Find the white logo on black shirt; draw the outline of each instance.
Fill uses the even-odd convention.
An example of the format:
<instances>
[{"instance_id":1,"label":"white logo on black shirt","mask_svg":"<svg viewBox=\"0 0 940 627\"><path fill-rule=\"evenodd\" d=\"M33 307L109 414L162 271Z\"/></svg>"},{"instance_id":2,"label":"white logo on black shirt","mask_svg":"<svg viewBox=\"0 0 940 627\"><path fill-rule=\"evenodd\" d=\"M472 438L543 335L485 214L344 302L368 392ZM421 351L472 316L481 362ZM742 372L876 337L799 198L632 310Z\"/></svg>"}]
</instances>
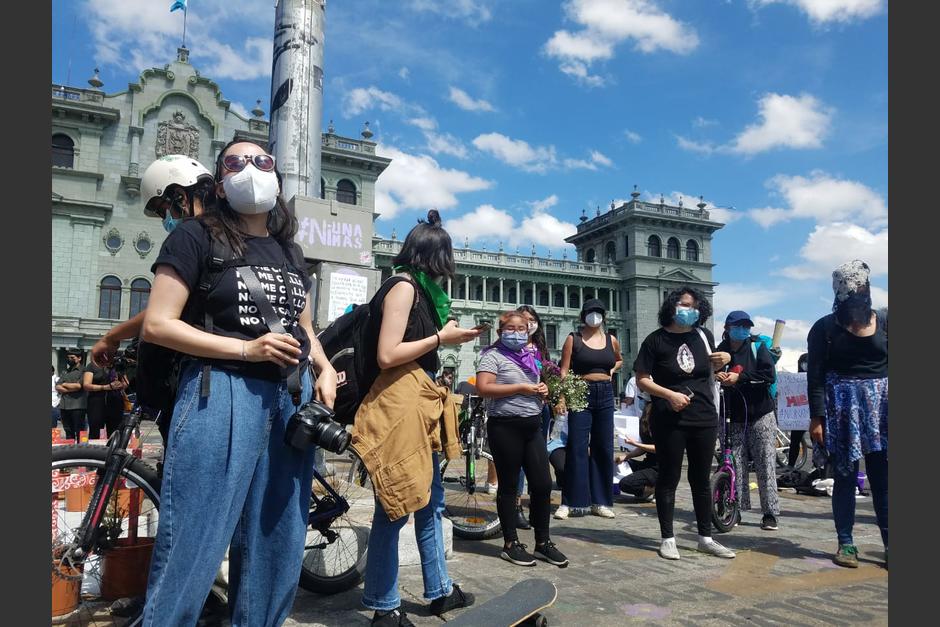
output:
<instances>
[{"instance_id":1,"label":"white logo on black shirt","mask_svg":"<svg viewBox=\"0 0 940 627\"><path fill-rule=\"evenodd\" d=\"M684 343L678 350L677 355L677 362L680 369L688 374L694 370L695 364L694 356L688 345Z\"/></svg>"}]
</instances>

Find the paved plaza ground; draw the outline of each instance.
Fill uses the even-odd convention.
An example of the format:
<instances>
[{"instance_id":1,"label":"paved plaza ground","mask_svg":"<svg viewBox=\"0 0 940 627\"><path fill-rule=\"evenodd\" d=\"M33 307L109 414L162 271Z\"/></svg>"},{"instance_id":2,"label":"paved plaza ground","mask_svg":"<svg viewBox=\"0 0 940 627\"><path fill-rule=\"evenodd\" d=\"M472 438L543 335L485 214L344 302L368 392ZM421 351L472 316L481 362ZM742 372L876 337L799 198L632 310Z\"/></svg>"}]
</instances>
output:
<instances>
[{"instance_id":1,"label":"paved plaza ground","mask_svg":"<svg viewBox=\"0 0 940 627\"><path fill-rule=\"evenodd\" d=\"M730 533L715 537L738 553L734 560L724 560L695 552L696 533L688 484L681 484L677 493L676 534L682 559L673 563L657 557L658 525L654 503L635 504L625 496L615 506L615 520L590 516L552 522L553 539L572 561L566 570L540 562L533 568L516 567L499 559L500 538L479 542L454 539L454 558L448 562L451 575L465 590L475 593L479 603L499 594L514 583L528 577L544 577L554 582L560 594L554 606L544 612L551 625L618 625L641 622L659 625L886 625L888 621L888 571L883 568L883 549L870 498L858 498L855 537L860 553L860 568L850 570L833 565L830 559L836 545L829 498L798 495L785 488L781 493L780 529L774 533L759 529L760 513L745 512L742 523ZM362 586L331 598L299 591L288 625L367 625L372 614L360 606ZM400 583L404 609L417 625L441 624L444 620L427 614L419 566L402 567ZM531 531L520 531L520 539L532 546ZM460 609L443 619L459 615Z\"/></svg>"}]
</instances>

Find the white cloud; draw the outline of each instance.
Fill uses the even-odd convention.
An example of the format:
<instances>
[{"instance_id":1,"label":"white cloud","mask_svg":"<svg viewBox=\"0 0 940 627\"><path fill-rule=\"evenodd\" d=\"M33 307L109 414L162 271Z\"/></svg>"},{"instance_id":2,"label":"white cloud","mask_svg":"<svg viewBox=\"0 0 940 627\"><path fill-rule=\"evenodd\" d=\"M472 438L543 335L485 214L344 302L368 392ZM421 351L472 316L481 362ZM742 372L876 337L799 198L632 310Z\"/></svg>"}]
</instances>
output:
<instances>
[{"instance_id":1,"label":"white cloud","mask_svg":"<svg viewBox=\"0 0 940 627\"><path fill-rule=\"evenodd\" d=\"M592 150L590 154L592 162L604 166L609 167L613 166L613 162L605 155L596 150Z\"/></svg>"},{"instance_id":2,"label":"white cloud","mask_svg":"<svg viewBox=\"0 0 940 627\"><path fill-rule=\"evenodd\" d=\"M551 194L551 195L541 200L533 201L528 201L528 204L532 207L534 212L541 212L554 206L558 203L559 200L557 194Z\"/></svg>"},{"instance_id":3,"label":"white cloud","mask_svg":"<svg viewBox=\"0 0 940 627\"><path fill-rule=\"evenodd\" d=\"M492 12L486 0L409 0L408 5L413 11L433 13L446 18L462 20L470 24L475 24L489 21L492 17Z\"/></svg>"},{"instance_id":4,"label":"white cloud","mask_svg":"<svg viewBox=\"0 0 940 627\"><path fill-rule=\"evenodd\" d=\"M635 144L639 144L642 140L642 136L635 132L629 129L624 130L624 135L629 142Z\"/></svg>"},{"instance_id":5,"label":"white cloud","mask_svg":"<svg viewBox=\"0 0 940 627\"><path fill-rule=\"evenodd\" d=\"M480 150L490 154L502 162L529 172L536 172L543 173L550 167L556 164L555 146L532 146L523 140L516 140L496 132L480 135L473 140L473 145Z\"/></svg>"},{"instance_id":6,"label":"white cloud","mask_svg":"<svg viewBox=\"0 0 940 627\"><path fill-rule=\"evenodd\" d=\"M613 162L603 154L595 150L591 149L589 159L579 159L567 158L562 161L562 166L567 169L571 170L576 169L586 169L594 171L598 170L598 165L608 167L612 166Z\"/></svg>"},{"instance_id":7,"label":"white cloud","mask_svg":"<svg viewBox=\"0 0 940 627\"><path fill-rule=\"evenodd\" d=\"M246 81L270 76L272 54L271 35L273 31L274 9L265 3L248 3L234 13L224 0L205 0L199 12L187 16L187 40L198 42L191 52L191 61L212 78ZM96 0L82 3L81 7L91 31L95 60L103 69L109 65L140 68L161 67L172 59L172 51L177 47L182 29L182 16L179 12L169 13L167 5L157 2L127 2L123 0ZM238 44L232 45L216 38L217 32L239 32Z\"/></svg>"},{"instance_id":8,"label":"white cloud","mask_svg":"<svg viewBox=\"0 0 940 627\"><path fill-rule=\"evenodd\" d=\"M810 21L817 26L831 22L840 22L844 23L863 20L875 16L881 12L883 4L882 0L750 0L750 4L758 7L773 4L787 4L796 7L809 17Z\"/></svg>"},{"instance_id":9,"label":"white cloud","mask_svg":"<svg viewBox=\"0 0 940 627\"><path fill-rule=\"evenodd\" d=\"M832 109L824 105L816 98L808 94L802 94L798 97L773 93L768 93L759 100L759 114L761 121L745 128L733 141L730 150L737 153L751 155L776 148L791 148L798 149L821 148L823 139L828 135L832 114Z\"/></svg>"},{"instance_id":10,"label":"white cloud","mask_svg":"<svg viewBox=\"0 0 940 627\"><path fill-rule=\"evenodd\" d=\"M766 228L775 223L796 218L814 219L818 224L828 224L836 222L857 222L876 228L886 227L888 217L888 207L880 194L858 181L835 178L820 170L814 170L808 177L798 176L777 175L767 182L774 194L782 197L787 202L788 208L772 208L754 209L749 212L750 217Z\"/></svg>"},{"instance_id":11,"label":"white cloud","mask_svg":"<svg viewBox=\"0 0 940 627\"><path fill-rule=\"evenodd\" d=\"M417 209L424 210L433 208L447 209L458 205L457 194L489 189L493 186L493 182L470 174L461 170L442 168L435 159L427 155L415 155L404 152L392 146L379 144L376 149L378 155L392 159L391 163L376 183L376 209L381 215L381 219L390 219L403 210Z\"/></svg>"},{"instance_id":12,"label":"white cloud","mask_svg":"<svg viewBox=\"0 0 940 627\"><path fill-rule=\"evenodd\" d=\"M712 126L716 126L720 123L717 120L707 119L701 116L697 116L692 122L692 125L697 128L703 128Z\"/></svg>"},{"instance_id":13,"label":"white cloud","mask_svg":"<svg viewBox=\"0 0 940 627\"><path fill-rule=\"evenodd\" d=\"M505 241L515 230L515 219L507 212L496 208L489 204L485 204L457 218L447 220L445 226L455 243L463 242L466 237L472 242L477 240L486 239L501 238Z\"/></svg>"},{"instance_id":14,"label":"white cloud","mask_svg":"<svg viewBox=\"0 0 940 627\"><path fill-rule=\"evenodd\" d=\"M398 73L399 77L405 81L408 81L410 77L410 71L408 67L403 66L399 69Z\"/></svg>"},{"instance_id":15,"label":"white cloud","mask_svg":"<svg viewBox=\"0 0 940 627\"><path fill-rule=\"evenodd\" d=\"M832 270L843 263L856 259L864 260L871 269L872 276L882 276L888 274L888 230L872 231L856 224L836 222L824 225L817 225L800 251L800 255L804 263L785 267L778 273L789 278L801 280L827 278Z\"/></svg>"},{"instance_id":16,"label":"white cloud","mask_svg":"<svg viewBox=\"0 0 940 627\"><path fill-rule=\"evenodd\" d=\"M770 207L750 209L747 213L752 219L766 229L779 222L787 221L791 213L786 209Z\"/></svg>"},{"instance_id":17,"label":"white cloud","mask_svg":"<svg viewBox=\"0 0 940 627\"><path fill-rule=\"evenodd\" d=\"M810 322L802 320L787 320L780 341L782 352L781 358L776 365L777 371L796 372L799 356L807 351L806 338L811 327L814 322ZM763 335L772 336L776 319L753 314L749 311L755 324L753 332Z\"/></svg>"},{"instance_id":18,"label":"white cloud","mask_svg":"<svg viewBox=\"0 0 940 627\"><path fill-rule=\"evenodd\" d=\"M246 106L236 101L232 101L230 105L230 110L236 113L242 117L246 119L251 119L254 117L249 111Z\"/></svg>"},{"instance_id":19,"label":"white cloud","mask_svg":"<svg viewBox=\"0 0 940 627\"><path fill-rule=\"evenodd\" d=\"M459 138L449 133L443 133L425 132L426 144L428 150L435 154L447 154L461 159L465 159L469 156L469 152L467 148Z\"/></svg>"},{"instance_id":20,"label":"white cloud","mask_svg":"<svg viewBox=\"0 0 940 627\"><path fill-rule=\"evenodd\" d=\"M456 242L461 242L468 237L471 242L480 240L501 241L505 244L512 246L535 244L550 248L570 246L563 240L577 231L575 224L565 222L547 213L538 206L551 202L548 207L558 201L553 195L546 199L527 203L533 206L533 211L518 222L510 213L487 204L481 206L455 219L448 220L445 226Z\"/></svg>"},{"instance_id":21,"label":"white cloud","mask_svg":"<svg viewBox=\"0 0 940 627\"><path fill-rule=\"evenodd\" d=\"M385 111L402 111L404 108L402 99L393 93L382 90L374 86L366 88L355 88L346 94L344 98L342 114L346 119L376 108Z\"/></svg>"},{"instance_id":22,"label":"white cloud","mask_svg":"<svg viewBox=\"0 0 940 627\"><path fill-rule=\"evenodd\" d=\"M701 142L695 141L679 135L676 135L677 144L680 149L705 155L709 155L715 152L717 148L713 143L705 141Z\"/></svg>"},{"instance_id":23,"label":"white cloud","mask_svg":"<svg viewBox=\"0 0 940 627\"><path fill-rule=\"evenodd\" d=\"M407 120L408 123L424 131L431 131L437 129L437 121L430 117L417 117Z\"/></svg>"},{"instance_id":24,"label":"white cloud","mask_svg":"<svg viewBox=\"0 0 940 627\"><path fill-rule=\"evenodd\" d=\"M755 311L785 300L787 293L784 289L769 288L762 284L722 283L715 287L713 309L715 313L716 329L721 326L727 313L733 310L745 310L754 317Z\"/></svg>"},{"instance_id":25,"label":"white cloud","mask_svg":"<svg viewBox=\"0 0 940 627\"><path fill-rule=\"evenodd\" d=\"M877 308L888 307L888 291L889 290L874 286L870 286L873 307Z\"/></svg>"},{"instance_id":26,"label":"white cloud","mask_svg":"<svg viewBox=\"0 0 940 627\"><path fill-rule=\"evenodd\" d=\"M693 194L689 194L679 191L673 191L667 195L663 195L663 202L668 205L674 206L678 206L681 200L683 207L690 208L696 208L700 201L705 203L705 209L709 214L709 219L715 221L725 224L732 222L740 218L741 214L732 207L725 207L717 206ZM656 203L660 203L660 194L654 194L647 190L643 190L641 197L645 202ZM619 207L622 201L617 200L615 205Z\"/></svg>"},{"instance_id":27,"label":"white cloud","mask_svg":"<svg viewBox=\"0 0 940 627\"><path fill-rule=\"evenodd\" d=\"M590 86L598 86L604 82L602 78L588 74L588 67L592 62L612 59L616 45L632 40L635 49L643 53L650 53L662 50L679 54L686 54L698 47L699 39L693 27L674 18L660 8L654 0L569 0L563 5L567 18L583 28L579 31L557 30L542 48L546 55L558 60L561 71Z\"/></svg>"},{"instance_id":28,"label":"white cloud","mask_svg":"<svg viewBox=\"0 0 940 627\"><path fill-rule=\"evenodd\" d=\"M480 111L491 112L496 110L488 101L481 99L474 99L464 91L452 85L449 89L449 94L448 99L460 108L464 110L478 112Z\"/></svg>"}]
</instances>

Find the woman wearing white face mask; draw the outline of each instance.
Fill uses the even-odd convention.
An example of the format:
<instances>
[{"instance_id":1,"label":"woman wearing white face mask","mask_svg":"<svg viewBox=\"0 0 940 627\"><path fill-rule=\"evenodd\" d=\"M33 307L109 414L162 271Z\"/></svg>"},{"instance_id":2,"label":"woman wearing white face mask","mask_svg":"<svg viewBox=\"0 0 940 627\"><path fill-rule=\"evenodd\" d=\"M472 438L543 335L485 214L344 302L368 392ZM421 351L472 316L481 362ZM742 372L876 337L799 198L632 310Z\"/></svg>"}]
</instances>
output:
<instances>
[{"instance_id":1,"label":"woman wearing white face mask","mask_svg":"<svg viewBox=\"0 0 940 627\"><path fill-rule=\"evenodd\" d=\"M554 512L557 519L567 518L570 507L584 511L589 507L593 514L607 518L615 517L611 508L613 501L613 417L615 406L611 380L613 375L623 364L618 340L602 328L607 310L599 299L588 299L582 307L581 320L585 325L580 332L569 334L563 346L560 366L562 378L571 371L588 382L588 406L584 410L568 413L568 437L566 446L565 479L563 490L563 504Z\"/></svg>"},{"instance_id":2,"label":"woman wearing white face mask","mask_svg":"<svg viewBox=\"0 0 940 627\"><path fill-rule=\"evenodd\" d=\"M251 142L234 142L222 149L216 168L216 197L199 217L181 222L168 236L154 265L155 279L143 326L143 339L189 355L183 363L164 464L160 523L153 551L143 625L195 625L226 549L231 541L229 602L233 624L281 625L287 617L295 594L303 552L315 446L302 452L284 443L288 418L313 395L308 362L317 370L316 396L329 406L335 401L336 375L312 331L309 280L299 247L292 241L298 224L279 196L280 184L273 157ZM266 320L281 319L282 333L270 332Z\"/></svg>"}]
</instances>

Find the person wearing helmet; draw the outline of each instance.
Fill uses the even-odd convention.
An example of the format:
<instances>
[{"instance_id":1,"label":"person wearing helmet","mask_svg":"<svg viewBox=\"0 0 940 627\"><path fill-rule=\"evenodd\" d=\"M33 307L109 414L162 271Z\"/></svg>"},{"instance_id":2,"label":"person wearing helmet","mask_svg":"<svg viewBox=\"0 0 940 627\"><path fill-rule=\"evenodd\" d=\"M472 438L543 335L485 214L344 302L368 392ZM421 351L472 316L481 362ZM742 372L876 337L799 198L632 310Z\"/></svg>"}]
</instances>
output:
<instances>
[{"instance_id":1,"label":"person wearing helmet","mask_svg":"<svg viewBox=\"0 0 940 627\"><path fill-rule=\"evenodd\" d=\"M212 173L197 160L185 155L166 155L153 162L145 171L141 180L141 196L144 201L144 214L149 217L161 218L165 231L171 232L182 219L201 215L207 194L212 192L214 183ZM143 324L144 310L133 317L112 327L91 349L91 361L96 365L102 367L110 364L122 340L128 340L139 336Z\"/></svg>"}]
</instances>

